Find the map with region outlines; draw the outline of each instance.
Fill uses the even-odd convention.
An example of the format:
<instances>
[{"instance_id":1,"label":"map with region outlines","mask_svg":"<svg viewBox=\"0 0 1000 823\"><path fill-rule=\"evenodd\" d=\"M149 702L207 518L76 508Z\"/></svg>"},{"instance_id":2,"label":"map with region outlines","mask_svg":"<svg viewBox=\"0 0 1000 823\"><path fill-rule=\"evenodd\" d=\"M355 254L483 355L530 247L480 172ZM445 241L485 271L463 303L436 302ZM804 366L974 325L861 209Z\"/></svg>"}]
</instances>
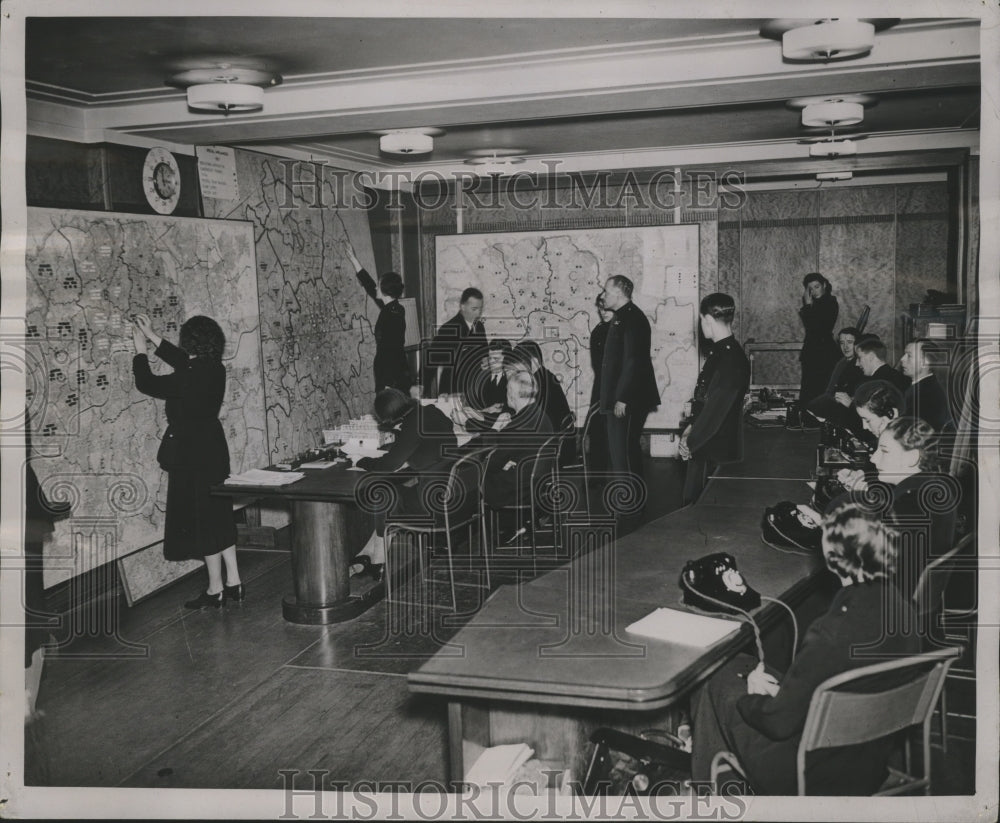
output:
<instances>
[{"instance_id":1,"label":"map with region outlines","mask_svg":"<svg viewBox=\"0 0 1000 823\"><path fill-rule=\"evenodd\" d=\"M233 473L265 464L267 455L254 246L251 225L241 222L28 208L26 338L26 405L31 417L33 445L39 455L32 463L49 498L74 501L73 516L57 523L51 547L73 547L73 556L46 558L46 586L117 557L162 540L167 478L154 459L165 427L164 403L137 392L132 375L133 344L130 323L134 314L149 314L155 331L176 344L182 321L198 313L218 319L226 335L227 390L220 417L227 437ZM102 522L96 531L114 535L114 545L88 552L75 545L72 530L80 527L80 513ZM153 355L149 357L154 373L166 374L172 370Z\"/></svg>"},{"instance_id":2,"label":"map with region outlines","mask_svg":"<svg viewBox=\"0 0 1000 823\"><path fill-rule=\"evenodd\" d=\"M690 399L698 373L697 328L699 245L697 225L450 235L436 237L437 317L439 325L457 312L462 289L474 285L484 293L483 319L488 337L505 337L513 343L530 338L539 342L547 368L558 377L581 426L589 407L593 377L589 357L590 332L600 321L594 302L608 276L625 275L634 282L633 302L645 312L651 324L651 355L661 399L660 407L646 418L646 429L677 429L686 402Z\"/></svg>"}]
</instances>

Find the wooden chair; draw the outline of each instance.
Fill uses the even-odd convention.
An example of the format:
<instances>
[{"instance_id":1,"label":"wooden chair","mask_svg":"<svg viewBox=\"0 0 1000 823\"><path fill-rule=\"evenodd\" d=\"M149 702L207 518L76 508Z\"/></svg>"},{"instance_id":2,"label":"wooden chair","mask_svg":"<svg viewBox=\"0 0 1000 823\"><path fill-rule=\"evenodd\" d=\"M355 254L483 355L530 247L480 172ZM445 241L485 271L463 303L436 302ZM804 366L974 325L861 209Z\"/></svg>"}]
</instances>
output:
<instances>
[{"instance_id":1,"label":"wooden chair","mask_svg":"<svg viewBox=\"0 0 1000 823\"><path fill-rule=\"evenodd\" d=\"M922 775L912 775L909 739L906 740L904 772L889 767L890 775L874 796L888 796L919 789L929 796L931 788L930 724L948 669L961 652L957 647L947 647L916 655L862 667L831 677L816 687L811 700L797 754L798 795L806 795L806 758L809 752L822 748L845 746L876 740L919 725L922 729ZM725 769L735 770L746 780L746 774L737 757L729 752L718 752L711 763L711 781L718 788L718 775ZM863 680L891 672L901 673L910 671L913 675L903 682L894 677L893 684L878 691L851 690Z\"/></svg>"},{"instance_id":2,"label":"wooden chair","mask_svg":"<svg viewBox=\"0 0 1000 823\"><path fill-rule=\"evenodd\" d=\"M594 403L589 408L583 425L576 440L576 461L567 465L560 461L560 466L564 473L571 474L573 470L581 470L583 487L582 492L587 514L589 519L591 511L589 488L590 484L591 457L587 445L595 419L600 415L600 403ZM600 418L596 422L601 423Z\"/></svg>"},{"instance_id":3,"label":"wooden chair","mask_svg":"<svg viewBox=\"0 0 1000 823\"><path fill-rule=\"evenodd\" d=\"M465 527L471 547L472 527L481 517L481 501L480 497L482 466L490 450L482 449L463 455L452 464L433 511L418 517L388 519L385 528L385 541L386 549L385 566L386 598L392 598L391 585L392 577L390 563L392 538L399 534L416 535L419 568L423 577L424 571L423 553L426 546L434 546L428 541L437 536L444 534L447 554L453 611L457 612L452 537L453 530ZM489 587L489 570L485 544L481 541L480 549L486 563L487 585Z\"/></svg>"}]
</instances>

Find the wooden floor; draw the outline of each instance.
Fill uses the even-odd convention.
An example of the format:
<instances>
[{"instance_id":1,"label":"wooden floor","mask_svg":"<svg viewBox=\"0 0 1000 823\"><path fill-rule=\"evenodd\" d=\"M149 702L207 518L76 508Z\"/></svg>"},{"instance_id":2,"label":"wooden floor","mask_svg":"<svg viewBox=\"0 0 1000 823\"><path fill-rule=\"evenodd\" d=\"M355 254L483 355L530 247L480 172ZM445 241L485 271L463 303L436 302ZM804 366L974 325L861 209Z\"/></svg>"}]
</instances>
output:
<instances>
[{"instance_id":1,"label":"wooden floor","mask_svg":"<svg viewBox=\"0 0 1000 823\"><path fill-rule=\"evenodd\" d=\"M47 656L37 706L42 715L26 728L25 784L54 786L283 789L282 771L325 770L331 779L351 785L366 781L447 780L446 707L439 699L409 694L405 675L446 643L463 622L452 617L446 565L436 560L427 574L425 597L413 583L393 604L383 601L351 622L326 627L293 625L282 619L280 602L292 587L288 550L240 550L239 557L248 597L243 605L191 613L181 606L204 585L201 574L183 580L130 609L122 601L106 604L118 633L79 631L79 637ZM646 466L651 492L644 515L630 526L662 516L679 505L682 473L678 460L653 459ZM943 763L935 763L938 793L971 792L973 745L953 742ZM480 572L466 568L457 572L459 610L470 617L488 593Z\"/></svg>"}]
</instances>

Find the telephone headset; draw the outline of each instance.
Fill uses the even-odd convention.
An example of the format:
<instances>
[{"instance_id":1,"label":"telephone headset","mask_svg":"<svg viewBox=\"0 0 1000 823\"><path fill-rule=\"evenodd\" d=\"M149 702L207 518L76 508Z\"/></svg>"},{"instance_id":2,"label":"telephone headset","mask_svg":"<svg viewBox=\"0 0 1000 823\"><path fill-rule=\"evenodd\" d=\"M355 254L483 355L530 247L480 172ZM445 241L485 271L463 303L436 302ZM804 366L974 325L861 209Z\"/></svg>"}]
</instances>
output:
<instances>
[{"instance_id":1,"label":"telephone headset","mask_svg":"<svg viewBox=\"0 0 1000 823\"><path fill-rule=\"evenodd\" d=\"M798 643L798 627L794 613L790 607L779 599L761 595L746 583L732 555L724 552L718 552L686 563L680 577L683 604L697 611L734 614L749 624L753 631L759 662L764 664L764 654L760 630L749 610L759 607L764 600L779 604L788 611L792 621L793 632L792 659L794 659Z\"/></svg>"}]
</instances>

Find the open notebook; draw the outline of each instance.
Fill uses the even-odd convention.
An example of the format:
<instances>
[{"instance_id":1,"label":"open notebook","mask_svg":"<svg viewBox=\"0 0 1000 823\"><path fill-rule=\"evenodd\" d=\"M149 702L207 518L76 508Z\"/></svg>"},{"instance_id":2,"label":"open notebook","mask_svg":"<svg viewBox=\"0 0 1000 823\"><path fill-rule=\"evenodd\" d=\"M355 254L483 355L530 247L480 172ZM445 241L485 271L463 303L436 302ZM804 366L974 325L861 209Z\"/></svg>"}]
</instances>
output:
<instances>
[{"instance_id":1,"label":"open notebook","mask_svg":"<svg viewBox=\"0 0 1000 823\"><path fill-rule=\"evenodd\" d=\"M743 621L732 619L702 615L687 611L664 607L657 609L645 617L626 627L628 633L695 647L707 647L730 634L739 630Z\"/></svg>"}]
</instances>

